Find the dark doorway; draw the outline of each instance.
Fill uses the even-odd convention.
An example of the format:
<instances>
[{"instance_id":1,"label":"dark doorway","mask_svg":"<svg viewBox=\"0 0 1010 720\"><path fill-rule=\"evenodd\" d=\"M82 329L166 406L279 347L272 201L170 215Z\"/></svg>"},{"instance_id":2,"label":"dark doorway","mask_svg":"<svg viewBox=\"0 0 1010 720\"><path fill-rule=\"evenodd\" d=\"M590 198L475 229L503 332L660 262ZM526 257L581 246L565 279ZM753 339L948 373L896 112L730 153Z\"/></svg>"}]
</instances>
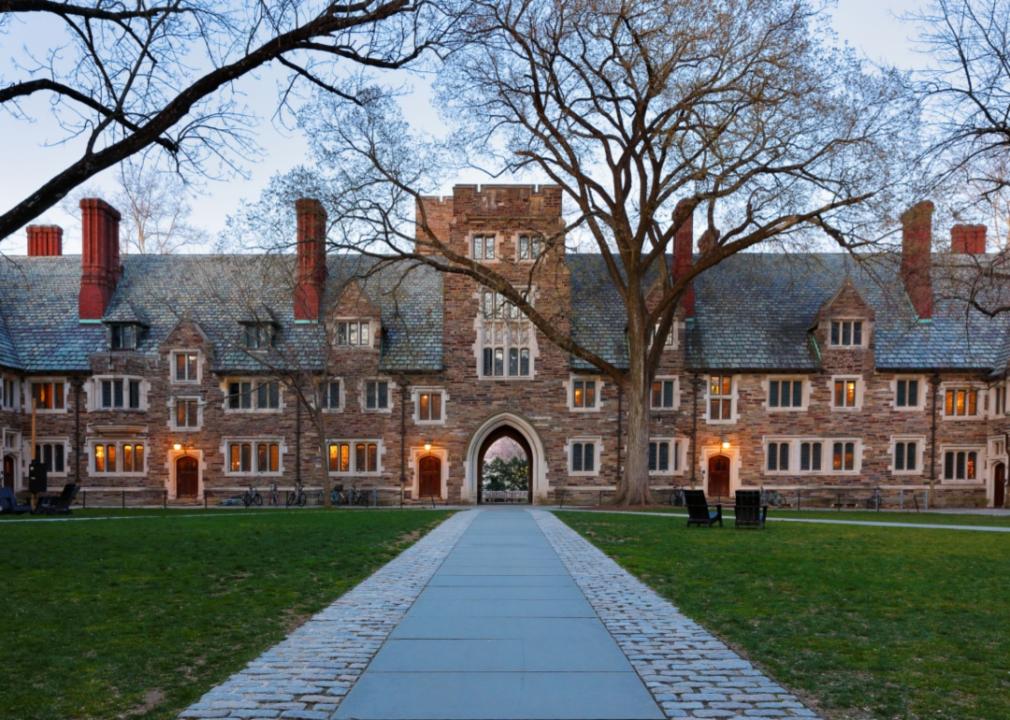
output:
<instances>
[{"instance_id":1,"label":"dark doorway","mask_svg":"<svg viewBox=\"0 0 1010 720\"><path fill-rule=\"evenodd\" d=\"M436 498L441 496L441 462L440 458L433 456L427 456L420 459L418 467L418 492L420 498Z\"/></svg>"},{"instance_id":2,"label":"dark doorway","mask_svg":"<svg viewBox=\"0 0 1010 720\"><path fill-rule=\"evenodd\" d=\"M724 455L717 455L709 458L708 465L708 495L716 498L723 497L728 497L730 493L730 458Z\"/></svg>"},{"instance_id":3,"label":"dark doorway","mask_svg":"<svg viewBox=\"0 0 1010 720\"><path fill-rule=\"evenodd\" d=\"M997 463L994 469L994 481L993 504L994 508L1003 508L1005 501L1006 479L1006 467L1004 463Z\"/></svg>"},{"instance_id":4,"label":"dark doorway","mask_svg":"<svg viewBox=\"0 0 1010 720\"><path fill-rule=\"evenodd\" d=\"M481 445L478 455L478 503L520 502L532 503L532 463L533 453L525 437L513 427L506 425L491 432Z\"/></svg>"},{"instance_id":5,"label":"dark doorway","mask_svg":"<svg viewBox=\"0 0 1010 720\"><path fill-rule=\"evenodd\" d=\"M3 458L2 473L2 487L7 488L14 489L15 481L15 464L13 456L6 456Z\"/></svg>"},{"instance_id":6,"label":"dark doorway","mask_svg":"<svg viewBox=\"0 0 1010 720\"><path fill-rule=\"evenodd\" d=\"M177 498L196 498L198 494L199 474L198 462L195 457L185 456L178 459L176 465L176 494Z\"/></svg>"}]
</instances>

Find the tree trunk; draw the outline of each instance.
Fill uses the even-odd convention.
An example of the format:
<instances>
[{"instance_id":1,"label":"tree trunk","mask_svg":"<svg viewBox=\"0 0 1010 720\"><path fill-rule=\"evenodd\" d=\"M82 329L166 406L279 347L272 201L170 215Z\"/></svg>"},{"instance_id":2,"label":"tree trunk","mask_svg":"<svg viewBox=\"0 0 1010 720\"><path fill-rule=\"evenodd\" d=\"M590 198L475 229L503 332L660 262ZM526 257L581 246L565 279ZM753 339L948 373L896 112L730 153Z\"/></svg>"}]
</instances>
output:
<instances>
[{"instance_id":1,"label":"tree trunk","mask_svg":"<svg viewBox=\"0 0 1010 720\"><path fill-rule=\"evenodd\" d=\"M647 371L647 333L644 327L641 309L629 306L628 346L629 356L629 369L624 382L624 392L627 402L627 423L625 447L623 483L617 489L615 503L625 505L646 505L651 503L648 469L648 450L650 426L649 389L652 374Z\"/></svg>"},{"instance_id":2,"label":"tree trunk","mask_svg":"<svg viewBox=\"0 0 1010 720\"><path fill-rule=\"evenodd\" d=\"M328 470L328 451L325 434L322 430L323 424L321 418L318 424L318 447L320 454L320 461L319 465L322 479L321 485L323 489L323 504L325 508L332 508L332 480Z\"/></svg>"}]
</instances>

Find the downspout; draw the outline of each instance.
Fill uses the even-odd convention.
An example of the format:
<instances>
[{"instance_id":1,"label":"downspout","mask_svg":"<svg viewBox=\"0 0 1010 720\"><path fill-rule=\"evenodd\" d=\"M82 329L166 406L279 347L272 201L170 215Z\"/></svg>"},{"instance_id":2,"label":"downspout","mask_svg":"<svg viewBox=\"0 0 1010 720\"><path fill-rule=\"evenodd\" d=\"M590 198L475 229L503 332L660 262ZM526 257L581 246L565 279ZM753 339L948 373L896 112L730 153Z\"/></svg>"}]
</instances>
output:
<instances>
[{"instance_id":1,"label":"downspout","mask_svg":"<svg viewBox=\"0 0 1010 720\"><path fill-rule=\"evenodd\" d=\"M624 391L622 383L618 383L618 401L617 424L617 462L615 472L615 491L620 485L622 474L622 452L623 430L623 405Z\"/></svg>"},{"instance_id":2,"label":"downspout","mask_svg":"<svg viewBox=\"0 0 1010 720\"><path fill-rule=\"evenodd\" d=\"M296 484L301 485L302 475L302 454L301 450L302 428L302 401L300 397L296 407L295 450L295 467L296 471L295 476L295 480Z\"/></svg>"},{"instance_id":3,"label":"downspout","mask_svg":"<svg viewBox=\"0 0 1010 720\"><path fill-rule=\"evenodd\" d=\"M403 502L406 482L406 408L408 397L408 386L405 378L401 378L401 390L400 435L400 471L399 475L400 485L400 495L401 507Z\"/></svg>"},{"instance_id":4,"label":"downspout","mask_svg":"<svg viewBox=\"0 0 1010 720\"><path fill-rule=\"evenodd\" d=\"M700 381L699 375L693 372L691 381L692 391L692 420L691 443L691 469L690 480L692 488L696 485L697 479L697 430L698 408L698 392Z\"/></svg>"},{"instance_id":5,"label":"downspout","mask_svg":"<svg viewBox=\"0 0 1010 720\"><path fill-rule=\"evenodd\" d=\"M79 377L75 377L72 381L72 386L74 390L74 476L76 484L81 485L81 446L80 423L80 413L82 381Z\"/></svg>"},{"instance_id":6,"label":"downspout","mask_svg":"<svg viewBox=\"0 0 1010 720\"><path fill-rule=\"evenodd\" d=\"M930 383L932 387L930 443L931 447L930 460L930 470L929 491L930 499L933 499L933 495L935 487L936 473L937 447L936 443L937 427L937 422L940 378L938 374L934 373L930 379Z\"/></svg>"}]
</instances>

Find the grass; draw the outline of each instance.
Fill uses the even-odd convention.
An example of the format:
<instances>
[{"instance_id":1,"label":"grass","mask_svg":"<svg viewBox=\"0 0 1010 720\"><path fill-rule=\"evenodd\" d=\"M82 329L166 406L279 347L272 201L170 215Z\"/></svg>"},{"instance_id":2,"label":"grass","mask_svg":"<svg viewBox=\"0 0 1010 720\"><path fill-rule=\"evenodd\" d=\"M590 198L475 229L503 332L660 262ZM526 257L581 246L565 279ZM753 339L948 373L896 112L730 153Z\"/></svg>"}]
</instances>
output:
<instances>
[{"instance_id":1,"label":"grass","mask_svg":"<svg viewBox=\"0 0 1010 720\"><path fill-rule=\"evenodd\" d=\"M695 619L762 666L774 678L811 699L830 718L875 718L1004 720L1010 716L1010 539L1002 534L784 523L772 524L764 531L686 529L684 521L645 516L560 512L559 517Z\"/></svg>"},{"instance_id":2,"label":"grass","mask_svg":"<svg viewBox=\"0 0 1010 720\"><path fill-rule=\"evenodd\" d=\"M0 524L0 593L4 610L0 631L0 667L4 668L0 697L0 718L24 720L67 718L172 718L196 699L405 548L447 515L444 511L261 511L252 513L155 511L126 514L137 520L99 520L84 522L7 522ZM74 516L97 517L109 511L94 511Z\"/></svg>"},{"instance_id":3,"label":"grass","mask_svg":"<svg viewBox=\"0 0 1010 720\"><path fill-rule=\"evenodd\" d=\"M909 524L975 525L982 526L1010 526L1010 515L985 515L961 513L883 511L827 510L797 510L771 507L769 511L769 518L823 519L886 522ZM633 509L637 512L652 512L687 515L685 508L667 505L657 505ZM724 514L733 516L733 506L732 502L723 504ZM615 512L613 508L599 507L591 509L604 512Z\"/></svg>"}]
</instances>

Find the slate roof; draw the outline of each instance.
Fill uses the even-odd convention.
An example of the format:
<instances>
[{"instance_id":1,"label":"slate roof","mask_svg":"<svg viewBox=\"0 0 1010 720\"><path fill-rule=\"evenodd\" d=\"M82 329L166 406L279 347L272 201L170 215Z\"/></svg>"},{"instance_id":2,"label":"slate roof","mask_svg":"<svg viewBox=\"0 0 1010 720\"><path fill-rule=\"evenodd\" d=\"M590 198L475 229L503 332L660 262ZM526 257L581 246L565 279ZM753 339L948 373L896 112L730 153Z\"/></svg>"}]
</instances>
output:
<instances>
[{"instance_id":1,"label":"slate roof","mask_svg":"<svg viewBox=\"0 0 1010 720\"><path fill-rule=\"evenodd\" d=\"M688 366L697 370L814 371L821 362L810 332L820 310L848 278L874 310L876 362L880 369L927 369L1005 371L1010 355L1010 315L989 319L952 300L938 299L932 322L918 322L897 274L897 257L887 256L859 265L845 254L786 255L771 253L745 253L728 259L696 280L696 317L688 323L684 336ZM194 319L215 346L215 372L263 372L268 364L293 357L304 368L321 367L325 338L318 324L294 322L290 278L296 263L291 255L180 255L176 256L129 256L103 322L141 322L149 327L138 350L153 354L182 319ZM105 324L80 324L77 311L80 274L79 256L0 259L0 365L32 372L89 372L89 355L108 350ZM383 328L380 370L423 372L442 370L443 278L433 269L400 261L382 266L362 257L328 257L327 297L334 298L353 277L380 313ZM623 305L599 255L573 254L565 258L572 276L572 337L619 367L627 366ZM275 322L280 329L276 348L265 364L241 348L242 322L254 316ZM592 366L573 356L572 368L590 371Z\"/></svg>"},{"instance_id":2,"label":"slate roof","mask_svg":"<svg viewBox=\"0 0 1010 720\"><path fill-rule=\"evenodd\" d=\"M699 370L758 371L814 371L820 366L819 348L815 348L810 331L822 306L836 294L847 278L875 312L875 358L878 369L934 369L1003 371L1010 356L1010 317L986 318L958 301L937 299L931 322L919 322L898 276L899 258L891 254L860 262L843 253L782 254L778 253L743 253L729 258L695 280L696 312L684 331L688 367ZM572 274L573 338L599 350L606 359L626 366L625 319L619 295L609 282L601 256L579 255L568 258ZM578 358L572 358L573 368L587 370L593 367ZM946 275L937 271L936 279Z\"/></svg>"},{"instance_id":3,"label":"slate roof","mask_svg":"<svg viewBox=\"0 0 1010 720\"><path fill-rule=\"evenodd\" d=\"M124 257L123 272L103 321L141 321L149 327L137 349L152 354L183 318L196 321L215 346L215 372L263 372L266 367L289 358L304 368L322 367L324 332L318 324L294 322L290 277L295 268L293 256L209 255L147 256ZM36 372L88 372L90 354L108 350L106 327L101 323L83 324L78 321L78 296L81 271L79 257L67 256L52 258L0 258L0 316L9 332L0 331L0 365ZM439 273L424 267L413 267L405 274L400 267L375 268L363 259L330 257L327 294L338 293L348 277L362 277L359 282L382 314L383 348L380 370L434 371L442 368L442 287ZM265 310L280 328L275 350L261 361L242 348L242 321L250 319L250 307L259 318Z\"/></svg>"}]
</instances>

